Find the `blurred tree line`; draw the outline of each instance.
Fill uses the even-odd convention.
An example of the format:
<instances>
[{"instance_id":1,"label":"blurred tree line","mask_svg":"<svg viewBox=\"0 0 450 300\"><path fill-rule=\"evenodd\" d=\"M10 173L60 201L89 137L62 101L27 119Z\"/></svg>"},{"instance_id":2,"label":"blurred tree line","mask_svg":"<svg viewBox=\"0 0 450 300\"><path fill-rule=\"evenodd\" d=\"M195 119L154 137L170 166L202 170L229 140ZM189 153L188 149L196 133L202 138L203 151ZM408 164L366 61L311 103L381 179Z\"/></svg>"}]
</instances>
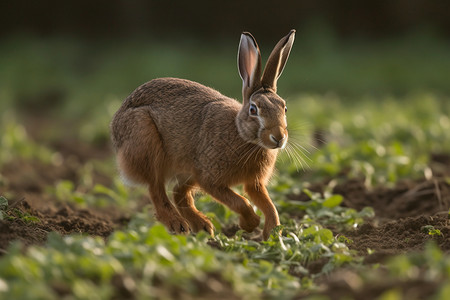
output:
<instances>
[{"instance_id":1,"label":"blurred tree line","mask_svg":"<svg viewBox=\"0 0 450 300\"><path fill-rule=\"evenodd\" d=\"M373 38L387 37L423 27L433 28L439 35L450 36L450 0L346 0L342 1L322 0L234 1L219 1L203 0L195 1L129 0L63 1L45 0L35 1L23 0L11 1L0 1L0 37L20 33L44 36L53 35L68 35L92 38L104 37L153 36L158 38L183 36L187 35L200 39L213 39L235 37L237 32L247 30L255 33L259 40L271 40L278 39L281 33L293 28L300 30L313 19L323 20L334 29L337 35L342 38L358 36Z\"/></svg>"}]
</instances>

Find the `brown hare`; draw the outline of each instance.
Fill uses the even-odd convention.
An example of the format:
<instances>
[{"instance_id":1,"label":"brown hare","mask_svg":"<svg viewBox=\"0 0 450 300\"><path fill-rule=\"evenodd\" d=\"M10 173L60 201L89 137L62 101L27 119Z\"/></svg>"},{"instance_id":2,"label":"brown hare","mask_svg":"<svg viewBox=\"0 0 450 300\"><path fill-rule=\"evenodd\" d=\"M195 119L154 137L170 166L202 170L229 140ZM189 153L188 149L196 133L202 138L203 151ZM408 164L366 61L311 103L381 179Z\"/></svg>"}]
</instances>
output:
<instances>
[{"instance_id":1,"label":"brown hare","mask_svg":"<svg viewBox=\"0 0 450 300\"><path fill-rule=\"evenodd\" d=\"M277 81L284 68L294 41L295 30L291 30L289 34L280 40L273 50L261 75L261 59L259 47L251 34L246 32L241 35L238 56L238 69L243 82L242 94L243 100L242 104L210 88L188 80L172 78L161 78L152 80L140 86L128 96L114 116L111 124L112 140L117 156L118 167L123 177L132 182L147 185L157 218L170 230L176 233L196 232L204 230L213 235L213 226L209 219L194 206L193 188L199 188L240 215L240 227L250 233L260 224L260 218L254 211L248 200L229 188L240 183L251 200L266 218L262 237L267 240L273 228L280 224L278 214L265 186L273 171L278 152L285 147L288 137L285 101L277 95ZM166 183L172 179L176 182L173 192L173 205L166 193Z\"/></svg>"}]
</instances>

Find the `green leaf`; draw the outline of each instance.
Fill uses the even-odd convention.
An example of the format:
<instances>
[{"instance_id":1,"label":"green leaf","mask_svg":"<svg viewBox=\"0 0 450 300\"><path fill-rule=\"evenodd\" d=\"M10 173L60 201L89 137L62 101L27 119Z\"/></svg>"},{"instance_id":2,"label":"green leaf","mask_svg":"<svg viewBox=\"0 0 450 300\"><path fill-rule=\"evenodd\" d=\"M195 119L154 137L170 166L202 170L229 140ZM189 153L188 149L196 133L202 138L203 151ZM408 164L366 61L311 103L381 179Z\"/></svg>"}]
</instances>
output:
<instances>
[{"instance_id":1,"label":"green leaf","mask_svg":"<svg viewBox=\"0 0 450 300\"><path fill-rule=\"evenodd\" d=\"M4 196L0 196L0 211L6 211L6 210L8 207L8 201Z\"/></svg>"},{"instance_id":2,"label":"green leaf","mask_svg":"<svg viewBox=\"0 0 450 300\"><path fill-rule=\"evenodd\" d=\"M320 229L318 233L319 233L320 240L325 244L331 244L331 243L333 240L334 239L332 231L328 229L322 228L324 229Z\"/></svg>"},{"instance_id":3,"label":"green leaf","mask_svg":"<svg viewBox=\"0 0 450 300\"><path fill-rule=\"evenodd\" d=\"M308 197L312 199L313 197L313 193L308 189L303 189L303 193L305 193Z\"/></svg>"},{"instance_id":4,"label":"green leaf","mask_svg":"<svg viewBox=\"0 0 450 300\"><path fill-rule=\"evenodd\" d=\"M432 236L438 235L439 236L443 235L442 234L440 230L433 227L435 226L431 225L424 225L426 226L422 226L421 229L422 231Z\"/></svg>"},{"instance_id":5,"label":"green leaf","mask_svg":"<svg viewBox=\"0 0 450 300\"><path fill-rule=\"evenodd\" d=\"M343 199L344 198L340 195L332 195L323 202L323 206L328 208L332 208L338 206L342 203Z\"/></svg>"},{"instance_id":6,"label":"green leaf","mask_svg":"<svg viewBox=\"0 0 450 300\"><path fill-rule=\"evenodd\" d=\"M5 197L1 196L0 197L0 220L2 220L4 219L6 215L6 211L8 207L8 201Z\"/></svg>"}]
</instances>

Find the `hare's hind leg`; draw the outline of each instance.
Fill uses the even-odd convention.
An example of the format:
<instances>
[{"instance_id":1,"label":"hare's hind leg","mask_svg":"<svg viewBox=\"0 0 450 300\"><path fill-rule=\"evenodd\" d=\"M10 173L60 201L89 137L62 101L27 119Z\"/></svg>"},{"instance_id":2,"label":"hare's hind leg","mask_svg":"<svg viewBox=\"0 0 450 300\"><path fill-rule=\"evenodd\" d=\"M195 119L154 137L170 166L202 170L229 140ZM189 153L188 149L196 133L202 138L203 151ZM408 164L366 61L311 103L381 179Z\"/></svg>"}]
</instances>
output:
<instances>
[{"instance_id":1,"label":"hare's hind leg","mask_svg":"<svg viewBox=\"0 0 450 300\"><path fill-rule=\"evenodd\" d=\"M160 135L154 122L148 112L142 108L125 113L123 117L131 126L129 126L127 139L123 142L121 147L118 151L118 161L119 167L127 178L140 183L148 184L148 188L151 200L155 209L157 219L173 232L178 233L185 233L189 232L189 224L180 214L171 202L168 197L165 190L165 172L166 160L165 153Z\"/></svg>"},{"instance_id":2,"label":"hare's hind leg","mask_svg":"<svg viewBox=\"0 0 450 300\"><path fill-rule=\"evenodd\" d=\"M173 198L178 210L183 217L189 222L190 227L193 232L199 232L200 230L204 230L213 236L214 234L214 227L208 218L195 207L194 199L192 193L195 183L192 179L187 179L179 177L176 185L173 190Z\"/></svg>"},{"instance_id":3,"label":"hare's hind leg","mask_svg":"<svg viewBox=\"0 0 450 300\"><path fill-rule=\"evenodd\" d=\"M164 184L159 184L155 182L150 184L149 185L149 191L151 199L156 211L156 216L158 220L162 223L171 231L177 233L188 233L190 230L188 222L183 218L170 201L166 193Z\"/></svg>"}]
</instances>

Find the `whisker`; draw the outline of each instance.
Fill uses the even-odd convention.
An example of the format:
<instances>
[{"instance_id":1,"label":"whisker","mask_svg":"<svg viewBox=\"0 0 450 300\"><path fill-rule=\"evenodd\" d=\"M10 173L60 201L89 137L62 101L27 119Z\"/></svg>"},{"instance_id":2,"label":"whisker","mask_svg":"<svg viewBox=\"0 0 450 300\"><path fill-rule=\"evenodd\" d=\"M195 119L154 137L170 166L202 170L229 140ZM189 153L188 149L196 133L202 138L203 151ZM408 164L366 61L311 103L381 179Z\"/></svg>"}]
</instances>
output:
<instances>
[{"instance_id":1,"label":"whisker","mask_svg":"<svg viewBox=\"0 0 450 300\"><path fill-rule=\"evenodd\" d=\"M292 148L293 153L297 154L298 156L307 160L311 162L312 162L311 158L308 156L309 152L305 153L303 149L297 145L295 144L290 144L291 150ZM304 159L305 163L307 162Z\"/></svg>"},{"instance_id":2,"label":"whisker","mask_svg":"<svg viewBox=\"0 0 450 300\"><path fill-rule=\"evenodd\" d=\"M292 141L291 138L286 148L286 152L290 160L295 164L297 169L299 164L303 170L310 169L310 166L307 161L312 162L312 159L307 155L312 153L309 150L294 139Z\"/></svg>"},{"instance_id":3,"label":"whisker","mask_svg":"<svg viewBox=\"0 0 450 300\"><path fill-rule=\"evenodd\" d=\"M291 145L295 145L298 148L304 151L309 154L311 154L311 152L306 148L299 143L295 141L293 141L292 140Z\"/></svg>"},{"instance_id":4,"label":"whisker","mask_svg":"<svg viewBox=\"0 0 450 300\"><path fill-rule=\"evenodd\" d=\"M303 170L305 170L305 168L304 164L306 165L308 169L310 168L309 164L300 156L296 150L296 148L292 145L290 145L289 148L291 155L294 159L296 161L299 163Z\"/></svg>"},{"instance_id":5,"label":"whisker","mask_svg":"<svg viewBox=\"0 0 450 300\"><path fill-rule=\"evenodd\" d=\"M310 154L309 151L304 150L304 148L299 146L299 145L293 143L291 144L290 145L291 149L295 152L294 153L303 158L303 157L308 160L311 161L312 161L311 158L309 158L308 154ZM300 154L301 152L301 156Z\"/></svg>"},{"instance_id":6,"label":"whisker","mask_svg":"<svg viewBox=\"0 0 450 300\"><path fill-rule=\"evenodd\" d=\"M309 142L308 142L303 139L299 139L298 136L290 136L289 141L289 143L294 143L298 145L302 148L309 153L311 152L305 147L300 144L307 144L307 147L310 148L311 148L317 151L319 150L319 148L315 146Z\"/></svg>"},{"instance_id":7,"label":"whisker","mask_svg":"<svg viewBox=\"0 0 450 300\"><path fill-rule=\"evenodd\" d=\"M295 160L291 153L291 149L288 145L288 147L286 147L286 153L289 159L293 162L297 172L299 171L299 165L296 159ZM302 167L303 169L303 166Z\"/></svg>"}]
</instances>

